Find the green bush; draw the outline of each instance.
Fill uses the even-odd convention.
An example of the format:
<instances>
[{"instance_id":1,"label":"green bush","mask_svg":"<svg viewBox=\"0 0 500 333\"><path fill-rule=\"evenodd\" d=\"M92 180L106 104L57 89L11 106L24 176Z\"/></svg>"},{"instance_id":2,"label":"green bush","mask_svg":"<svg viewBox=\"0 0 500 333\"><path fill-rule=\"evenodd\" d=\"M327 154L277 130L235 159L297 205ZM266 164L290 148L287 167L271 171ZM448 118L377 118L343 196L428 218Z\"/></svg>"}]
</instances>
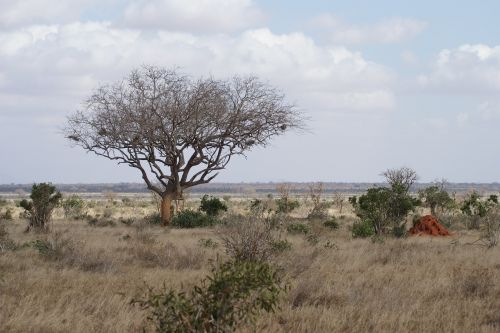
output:
<instances>
[{"instance_id":1,"label":"green bush","mask_svg":"<svg viewBox=\"0 0 500 333\"><path fill-rule=\"evenodd\" d=\"M86 215L85 208L86 210L85 203L82 198L75 194L73 194L62 202L63 211L66 218L79 219L83 216Z\"/></svg>"},{"instance_id":2,"label":"green bush","mask_svg":"<svg viewBox=\"0 0 500 333\"><path fill-rule=\"evenodd\" d=\"M335 218L331 218L323 223L324 226L331 229L337 229L339 228L339 224L336 220Z\"/></svg>"},{"instance_id":3,"label":"green bush","mask_svg":"<svg viewBox=\"0 0 500 333\"><path fill-rule=\"evenodd\" d=\"M212 226L216 224L217 220L213 217L198 211L188 210L183 210L174 216L172 220L172 226L180 228L192 228Z\"/></svg>"},{"instance_id":4,"label":"green bush","mask_svg":"<svg viewBox=\"0 0 500 333\"><path fill-rule=\"evenodd\" d=\"M51 218L53 210L59 205L62 195L59 191L56 190L56 187L49 183L41 183L32 185L32 191L30 195L31 201L24 199L20 202L20 206L25 209L25 213L29 220L29 224L27 230L28 232L31 228L35 228L39 230L48 230L48 224Z\"/></svg>"},{"instance_id":5,"label":"green bush","mask_svg":"<svg viewBox=\"0 0 500 333\"><path fill-rule=\"evenodd\" d=\"M198 243L201 247L214 249L218 247L218 243L212 239L210 238L206 239L202 238L203 239L199 239Z\"/></svg>"},{"instance_id":6,"label":"green bush","mask_svg":"<svg viewBox=\"0 0 500 333\"><path fill-rule=\"evenodd\" d=\"M144 222L147 224L154 225L162 225L162 221L160 213L156 212L158 213L153 213L145 216L144 218Z\"/></svg>"},{"instance_id":7,"label":"green bush","mask_svg":"<svg viewBox=\"0 0 500 333\"><path fill-rule=\"evenodd\" d=\"M391 231L393 236L397 238L403 238L407 236L406 225L404 224L402 224L398 226L394 226Z\"/></svg>"},{"instance_id":8,"label":"green bush","mask_svg":"<svg viewBox=\"0 0 500 333\"><path fill-rule=\"evenodd\" d=\"M201 200L200 209L200 211L204 212L209 216L214 217L218 215L223 211L227 211L227 205L218 198L206 195L204 195Z\"/></svg>"},{"instance_id":9,"label":"green bush","mask_svg":"<svg viewBox=\"0 0 500 333\"><path fill-rule=\"evenodd\" d=\"M148 317L157 332L233 332L241 325L255 320L260 311L273 312L277 309L280 294L287 289L282 285L280 276L268 263L260 262L230 261L214 267L209 275L188 292L178 292L170 289L156 294L151 288L143 300L133 300L132 303L140 305L143 309L151 311Z\"/></svg>"},{"instance_id":10,"label":"green bush","mask_svg":"<svg viewBox=\"0 0 500 333\"><path fill-rule=\"evenodd\" d=\"M352 234L353 238L366 238L371 236L374 235L374 230L372 224L369 220L363 220L361 221L355 222L352 227Z\"/></svg>"},{"instance_id":11,"label":"green bush","mask_svg":"<svg viewBox=\"0 0 500 333\"><path fill-rule=\"evenodd\" d=\"M298 200L294 200L287 197L282 198L276 199L276 211L277 213L281 213L288 214L300 206L300 204Z\"/></svg>"},{"instance_id":12,"label":"green bush","mask_svg":"<svg viewBox=\"0 0 500 333\"><path fill-rule=\"evenodd\" d=\"M272 242L272 248L273 252L278 253L282 253L292 249L292 245L288 240L284 239L285 240L277 240Z\"/></svg>"},{"instance_id":13,"label":"green bush","mask_svg":"<svg viewBox=\"0 0 500 333\"><path fill-rule=\"evenodd\" d=\"M310 228L308 225L301 223L292 223L287 226L287 230L289 233L296 234L309 234L310 230Z\"/></svg>"}]
</instances>

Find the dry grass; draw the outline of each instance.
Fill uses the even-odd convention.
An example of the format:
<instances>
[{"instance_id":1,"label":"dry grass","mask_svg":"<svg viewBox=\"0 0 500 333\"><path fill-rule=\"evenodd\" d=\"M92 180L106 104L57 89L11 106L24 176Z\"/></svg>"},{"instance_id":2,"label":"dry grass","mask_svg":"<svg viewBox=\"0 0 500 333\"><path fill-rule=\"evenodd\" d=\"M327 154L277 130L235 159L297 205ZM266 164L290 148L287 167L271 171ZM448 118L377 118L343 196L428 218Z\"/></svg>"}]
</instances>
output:
<instances>
[{"instance_id":1,"label":"dry grass","mask_svg":"<svg viewBox=\"0 0 500 333\"><path fill-rule=\"evenodd\" d=\"M288 235L292 248L273 259L285 272L290 288L278 313L262 316L254 327L248 327L242 331L296 332L498 332L500 328L500 249L466 245L480 236L478 232L456 232L453 238L437 238L417 237L405 239L388 239L383 243L374 243L369 240L351 239L347 220L339 220L341 229L333 231L313 223L312 230L321 237L318 245L312 245L299 235ZM129 304L130 300L144 291L145 285L161 287L164 282L168 287L179 288L193 284L206 274L209 268L209 260L224 254L223 245L213 248L200 246L199 240L211 238L222 244L211 229L171 230L137 224L126 226L120 223L113 227L91 227L84 221L55 220L50 236L23 233L25 222L17 220L6 222L9 237L19 245L47 237L48 242L59 236L60 252L54 256L41 256L36 249L27 246L14 250L0 252L0 332L141 332L147 315ZM322 245L328 240L333 241L338 248L327 248ZM244 205L231 202L236 211L244 211ZM126 217L119 206L113 214ZM139 208L137 214L144 214L150 208Z\"/></svg>"}]
</instances>

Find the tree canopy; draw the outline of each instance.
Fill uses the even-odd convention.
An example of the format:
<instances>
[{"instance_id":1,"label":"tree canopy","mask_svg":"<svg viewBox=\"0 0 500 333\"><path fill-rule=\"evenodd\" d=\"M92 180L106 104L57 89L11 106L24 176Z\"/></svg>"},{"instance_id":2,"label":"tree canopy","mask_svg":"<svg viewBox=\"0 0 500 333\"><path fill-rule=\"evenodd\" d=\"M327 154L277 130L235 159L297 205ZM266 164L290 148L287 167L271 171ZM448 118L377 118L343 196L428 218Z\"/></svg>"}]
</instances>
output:
<instances>
[{"instance_id":1,"label":"tree canopy","mask_svg":"<svg viewBox=\"0 0 500 333\"><path fill-rule=\"evenodd\" d=\"M186 188L209 182L215 178L220 170L224 169L234 155L243 155L256 146L266 146L272 137L283 134L286 130L302 126L302 119L294 106L285 102L284 94L255 77L235 77L228 80L219 80L209 77L195 80L176 71L152 66L146 66L133 72L124 80L97 88L84 103L84 107L69 117L65 131L66 137L85 150L129 166L138 169L148 188L164 198L178 198Z\"/></svg>"}]
</instances>

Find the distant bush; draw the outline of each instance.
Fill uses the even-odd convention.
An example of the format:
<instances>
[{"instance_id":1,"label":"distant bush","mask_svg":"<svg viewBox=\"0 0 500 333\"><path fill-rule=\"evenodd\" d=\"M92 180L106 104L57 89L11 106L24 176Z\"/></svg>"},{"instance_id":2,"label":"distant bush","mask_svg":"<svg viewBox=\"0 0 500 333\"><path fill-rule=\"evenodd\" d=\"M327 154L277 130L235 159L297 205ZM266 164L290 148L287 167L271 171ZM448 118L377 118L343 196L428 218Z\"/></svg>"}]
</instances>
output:
<instances>
[{"instance_id":1,"label":"distant bush","mask_svg":"<svg viewBox=\"0 0 500 333\"><path fill-rule=\"evenodd\" d=\"M355 222L352 227L352 234L353 238L366 238L371 236L374 235L374 230L372 224L369 220L363 220L361 221Z\"/></svg>"},{"instance_id":2,"label":"distant bush","mask_svg":"<svg viewBox=\"0 0 500 333\"><path fill-rule=\"evenodd\" d=\"M114 226L117 224L116 223L113 219L99 216L100 215L94 216L86 215L85 218L90 226L101 227Z\"/></svg>"},{"instance_id":3,"label":"distant bush","mask_svg":"<svg viewBox=\"0 0 500 333\"><path fill-rule=\"evenodd\" d=\"M218 215L223 211L227 211L227 205L218 198L206 195L204 195L201 200L200 209L200 211L204 212L209 216L214 217Z\"/></svg>"},{"instance_id":4,"label":"distant bush","mask_svg":"<svg viewBox=\"0 0 500 333\"><path fill-rule=\"evenodd\" d=\"M296 234L307 234L310 232L310 228L308 225L301 223L292 223L287 226L287 230L289 233Z\"/></svg>"},{"instance_id":5,"label":"distant bush","mask_svg":"<svg viewBox=\"0 0 500 333\"><path fill-rule=\"evenodd\" d=\"M336 220L335 218L330 218L330 219L324 222L323 225L328 228L333 229L337 229L339 228L339 224Z\"/></svg>"},{"instance_id":6,"label":"distant bush","mask_svg":"<svg viewBox=\"0 0 500 333\"><path fill-rule=\"evenodd\" d=\"M260 311L273 312L277 309L280 294L287 289L282 284L279 274L267 263L255 262L230 261L214 267L209 275L188 292L177 292L170 289L156 294L151 288L143 300L133 300L132 303L140 305L143 309L152 311L148 317L157 332L233 332L241 325L254 320Z\"/></svg>"},{"instance_id":7,"label":"distant bush","mask_svg":"<svg viewBox=\"0 0 500 333\"><path fill-rule=\"evenodd\" d=\"M75 219L79 219L86 215L85 208L86 210L85 203L82 198L75 194L74 194L62 201L62 205L65 217L68 218Z\"/></svg>"},{"instance_id":8,"label":"distant bush","mask_svg":"<svg viewBox=\"0 0 500 333\"><path fill-rule=\"evenodd\" d=\"M53 210L59 205L62 195L52 184L46 183L41 183L32 185L32 191L30 196L31 200L29 201L24 199L20 202L20 206L25 209L25 213L29 220L29 224L27 230L28 231L33 228L40 230L48 230L48 224L51 218Z\"/></svg>"},{"instance_id":9,"label":"distant bush","mask_svg":"<svg viewBox=\"0 0 500 333\"><path fill-rule=\"evenodd\" d=\"M213 217L198 211L188 210L183 210L174 216L171 222L173 226L180 228L192 228L212 226L219 222Z\"/></svg>"}]
</instances>

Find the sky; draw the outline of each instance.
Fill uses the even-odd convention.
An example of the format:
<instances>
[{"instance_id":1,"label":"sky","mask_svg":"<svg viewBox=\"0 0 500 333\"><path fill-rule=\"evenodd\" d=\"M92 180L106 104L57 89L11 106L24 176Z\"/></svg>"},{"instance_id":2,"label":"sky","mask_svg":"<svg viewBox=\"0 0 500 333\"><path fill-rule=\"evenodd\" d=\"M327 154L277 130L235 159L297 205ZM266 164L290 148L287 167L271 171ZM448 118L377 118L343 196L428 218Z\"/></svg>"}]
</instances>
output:
<instances>
[{"instance_id":1,"label":"sky","mask_svg":"<svg viewBox=\"0 0 500 333\"><path fill-rule=\"evenodd\" d=\"M386 169L407 166L415 169L424 183L444 178L452 182L500 182L500 26L500 2L496 0L466 1L352 0L348 1L218 0L0 0L0 183L27 183L48 181L58 183L141 182L139 171L90 154L70 144L61 133L67 116L82 108L82 102L99 84L112 83L125 77L134 69L146 64L178 69L194 78L209 75L223 79L238 75L254 75L276 87L308 118L308 131L288 133L273 140L269 146L251 151L245 157L235 158L215 180L219 182L279 182L294 181L375 182L381 180L380 173Z\"/></svg>"}]
</instances>

